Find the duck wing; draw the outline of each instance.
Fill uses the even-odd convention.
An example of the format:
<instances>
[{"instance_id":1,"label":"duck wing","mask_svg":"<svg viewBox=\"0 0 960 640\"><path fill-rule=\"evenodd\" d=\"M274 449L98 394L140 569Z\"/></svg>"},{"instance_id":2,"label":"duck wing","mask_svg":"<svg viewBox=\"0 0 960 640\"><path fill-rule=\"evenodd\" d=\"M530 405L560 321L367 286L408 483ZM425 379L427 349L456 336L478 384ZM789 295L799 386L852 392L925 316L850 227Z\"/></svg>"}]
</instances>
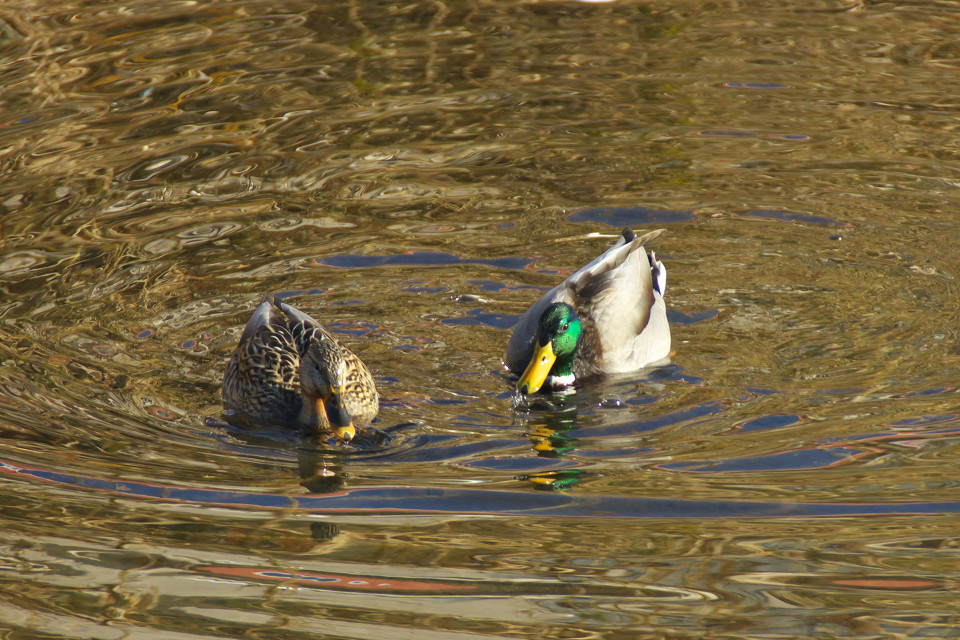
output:
<instances>
[{"instance_id":1,"label":"duck wing","mask_svg":"<svg viewBox=\"0 0 960 640\"><path fill-rule=\"evenodd\" d=\"M647 255L644 246L664 231L656 230L639 237L626 228L617 244L570 278L576 302L574 306L584 325L585 334L574 371L580 376L596 373L618 373L632 371L667 357L670 351L670 334L663 297L666 281L666 270L653 254Z\"/></svg>"},{"instance_id":2,"label":"duck wing","mask_svg":"<svg viewBox=\"0 0 960 640\"><path fill-rule=\"evenodd\" d=\"M254 418L275 421L293 420L300 412L299 375L299 350L285 314L280 312L274 301L273 294L267 294L250 317L242 333L238 344L226 368L222 390L223 399L226 404Z\"/></svg>"}]
</instances>

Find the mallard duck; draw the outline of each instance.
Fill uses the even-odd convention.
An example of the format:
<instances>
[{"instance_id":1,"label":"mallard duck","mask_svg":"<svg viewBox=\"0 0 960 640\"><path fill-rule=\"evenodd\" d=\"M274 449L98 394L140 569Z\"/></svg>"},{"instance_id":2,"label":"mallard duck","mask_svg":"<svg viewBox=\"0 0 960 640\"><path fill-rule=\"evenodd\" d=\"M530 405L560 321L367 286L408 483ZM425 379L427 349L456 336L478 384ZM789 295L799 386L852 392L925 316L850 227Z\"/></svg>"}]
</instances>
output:
<instances>
[{"instance_id":1,"label":"mallard duck","mask_svg":"<svg viewBox=\"0 0 960 640\"><path fill-rule=\"evenodd\" d=\"M651 251L648 257L643 247L661 234L664 230L653 231L638 237L631 229L624 229L621 236L613 246L545 294L521 316L508 343L505 358L506 367L519 376L516 387L522 394L535 393L543 387L553 390L573 385L575 381L595 375L629 372L665 359L670 353L671 338L663 296L666 284L666 270Z\"/></svg>"},{"instance_id":2,"label":"mallard duck","mask_svg":"<svg viewBox=\"0 0 960 640\"><path fill-rule=\"evenodd\" d=\"M263 298L246 325L225 372L222 394L225 405L256 421L290 424L323 432L333 431L340 439L349 440L355 435L357 427L369 424L379 412L379 399L371 373L358 357L343 346L312 317L279 300L270 292Z\"/></svg>"}]
</instances>

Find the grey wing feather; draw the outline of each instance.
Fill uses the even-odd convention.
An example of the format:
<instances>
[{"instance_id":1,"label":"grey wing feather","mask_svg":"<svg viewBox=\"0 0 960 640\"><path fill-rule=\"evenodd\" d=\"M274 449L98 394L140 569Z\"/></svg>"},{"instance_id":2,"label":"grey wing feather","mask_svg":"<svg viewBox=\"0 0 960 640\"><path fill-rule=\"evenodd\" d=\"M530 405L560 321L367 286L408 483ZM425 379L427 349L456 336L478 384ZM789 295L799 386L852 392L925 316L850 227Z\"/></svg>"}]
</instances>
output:
<instances>
[{"instance_id":1,"label":"grey wing feather","mask_svg":"<svg viewBox=\"0 0 960 640\"><path fill-rule=\"evenodd\" d=\"M299 322L311 327L322 328L321 324L311 316L295 308L288 304L281 301L277 301L277 305L290 320L294 322Z\"/></svg>"},{"instance_id":2,"label":"grey wing feather","mask_svg":"<svg viewBox=\"0 0 960 640\"><path fill-rule=\"evenodd\" d=\"M246 324L240 338L240 343L248 342L252 339L259 328L270 324L273 317L273 303L265 298L257 307Z\"/></svg>"},{"instance_id":3,"label":"grey wing feather","mask_svg":"<svg viewBox=\"0 0 960 640\"><path fill-rule=\"evenodd\" d=\"M599 272L583 279L577 292L579 300L578 308L582 313L585 324L591 324L600 344L600 361L596 363L599 372L608 373L627 372L666 357L670 350L670 336L666 316L666 306L657 287L666 281L657 275L656 285L652 265L643 249L639 238L626 246L631 249L618 265L612 261L607 271Z\"/></svg>"}]
</instances>

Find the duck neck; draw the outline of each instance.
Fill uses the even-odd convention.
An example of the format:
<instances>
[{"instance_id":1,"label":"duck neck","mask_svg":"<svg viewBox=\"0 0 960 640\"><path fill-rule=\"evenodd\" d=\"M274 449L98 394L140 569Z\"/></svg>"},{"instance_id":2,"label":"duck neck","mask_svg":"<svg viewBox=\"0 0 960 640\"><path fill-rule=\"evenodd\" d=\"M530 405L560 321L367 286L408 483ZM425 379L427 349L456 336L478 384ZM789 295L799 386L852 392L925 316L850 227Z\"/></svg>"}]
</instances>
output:
<instances>
[{"instance_id":1,"label":"duck neck","mask_svg":"<svg viewBox=\"0 0 960 640\"><path fill-rule=\"evenodd\" d=\"M554 379L558 378L562 379L567 385L574 379L573 366L575 357L575 353L571 353L570 355L558 356L549 373L549 377Z\"/></svg>"},{"instance_id":2,"label":"duck neck","mask_svg":"<svg viewBox=\"0 0 960 640\"><path fill-rule=\"evenodd\" d=\"M306 396L302 396L301 408L299 414L298 421L301 426L313 429L322 429L321 418L317 410L317 403L316 399L311 399Z\"/></svg>"}]
</instances>

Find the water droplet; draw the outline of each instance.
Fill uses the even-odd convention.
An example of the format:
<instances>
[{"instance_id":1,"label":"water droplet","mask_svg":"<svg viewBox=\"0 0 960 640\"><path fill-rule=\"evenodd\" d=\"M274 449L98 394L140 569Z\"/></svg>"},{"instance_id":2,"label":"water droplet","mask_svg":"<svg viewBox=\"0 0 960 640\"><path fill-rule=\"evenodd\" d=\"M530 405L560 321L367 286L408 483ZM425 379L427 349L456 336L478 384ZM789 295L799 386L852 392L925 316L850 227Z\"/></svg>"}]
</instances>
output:
<instances>
[{"instance_id":1,"label":"water droplet","mask_svg":"<svg viewBox=\"0 0 960 640\"><path fill-rule=\"evenodd\" d=\"M606 408L620 408L625 405L619 395L615 394L611 394L602 398L598 405L598 406Z\"/></svg>"}]
</instances>

